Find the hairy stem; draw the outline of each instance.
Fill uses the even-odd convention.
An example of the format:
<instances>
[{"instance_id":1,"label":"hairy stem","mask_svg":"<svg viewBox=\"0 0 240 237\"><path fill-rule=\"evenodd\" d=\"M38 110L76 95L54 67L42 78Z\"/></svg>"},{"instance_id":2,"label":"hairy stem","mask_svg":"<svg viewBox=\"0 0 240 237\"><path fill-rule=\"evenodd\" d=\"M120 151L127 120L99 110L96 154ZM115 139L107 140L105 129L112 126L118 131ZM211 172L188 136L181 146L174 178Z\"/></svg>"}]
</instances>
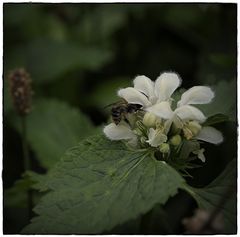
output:
<instances>
[{"instance_id":1,"label":"hairy stem","mask_svg":"<svg viewBox=\"0 0 240 237\"><path fill-rule=\"evenodd\" d=\"M31 163L29 155L28 145L27 140L27 125L26 116L22 116L21 118L22 132L22 148L23 152L24 170L25 172L29 170L31 170ZM29 189L27 192L27 199L28 215L29 220L32 216L32 209L33 205L32 200L32 191Z\"/></svg>"},{"instance_id":2,"label":"hairy stem","mask_svg":"<svg viewBox=\"0 0 240 237\"><path fill-rule=\"evenodd\" d=\"M26 118L24 115L22 118L21 116L22 128L22 147L23 153L24 165L24 169L25 171L30 170L30 165L31 167L30 161L28 149L27 138L27 129Z\"/></svg>"}]
</instances>

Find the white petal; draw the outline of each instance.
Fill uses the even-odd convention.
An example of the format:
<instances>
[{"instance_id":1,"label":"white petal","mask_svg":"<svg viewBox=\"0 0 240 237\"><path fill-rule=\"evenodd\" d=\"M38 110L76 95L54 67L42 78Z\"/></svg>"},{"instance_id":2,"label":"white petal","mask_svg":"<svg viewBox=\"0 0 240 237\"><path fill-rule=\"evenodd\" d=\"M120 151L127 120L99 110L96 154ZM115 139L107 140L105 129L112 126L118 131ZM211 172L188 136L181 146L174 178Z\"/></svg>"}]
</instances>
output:
<instances>
[{"instance_id":1,"label":"white petal","mask_svg":"<svg viewBox=\"0 0 240 237\"><path fill-rule=\"evenodd\" d=\"M152 128L150 128L149 131L148 137L149 139L145 142L148 142L152 147L156 147L163 143L167 141L167 136L164 134Z\"/></svg>"},{"instance_id":2,"label":"white petal","mask_svg":"<svg viewBox=\"0 0 240 237\"><path fill-rule=\"evenodd\" d=\"M150 112L161 118L165 119L169 119L172 118L173 114L173 112L170 106L170 103L166 101L164 101L159 103L158 103L152 106L147 108L146 111Z\"/></svg>"},{"instance_id":3,"label":"white petal","mask_svg":"<svg viewBox=\"0 0 240 237\"><path fill-rule=\"evenodd\" d=\"M210 143L217 144L221 143L223 141L223 137L222 133L213 127L207 126L205 127L203 127L201 131L199 133L195 138L197 138L199 140L205 141Z\"/></svg>"},{"instance_id":4,"label":"white petal","mask_svg":"<svg viewBox=\"0 0 240 237\"><path fill-rule=\"evenodd\" d=\"M169 119L165 121L164 126L164 133L167 134L168 134L169 131L173 122L173 119Z\"/></svg>"},{"instance_id":5,"label":"white petal","mask_svg":"<svg viewBox=\"0 0 240 237\"><path fill-rule=\"evenodd\" d=\"M159 98L158 102L168 100L176 89L180 86L181 82L181 80L179 76L175 73L165 72L166 73L162 73L157 79L155 83L155 92L156 96Z\"/></svg>"},{"instance_id":6,"label":"white petal","mask_svg":"<svg viewBox=\"0 0 240 237\"><path fill-rule=\"evenodd\" d=\"M132 139L128 140L127 144L131 146L132 147L136 148L138 144L138 141L137 136L133 137Z\"/></svg>"},{"instance_id":7,"label":"white petal","mask_svg":"<svg viewBox=\"0 0 240 237\"><path fill-rule=\"evenodd\" d=\"M149 140L155 139L154 138L156 134L156 130L152 128L151 129L150 127L148 136Z\"/></svg>"},{"instance_id":8,"label":"white petal","mask_svg":"<svg viewBox=\"0 0 240 237\"><path fill-rule=\"evenodd\" d=\"M144 105L142 106L146 107L151 105L151 104L145 95L140 92L137 90L131 87L127 87L129 88L121 89L118 92L118 96L119 96L126 100L128 103Z\"/></svg>"},{"instance_id":9,"label":"white petal","mask_svg":"<svg viewBox=\"0 0 240 237\"><path fill-rule=\"evenodd\" d=\"M211 89L211 88L204 86L194 86L182 94L181 99L178 103L178 106L180 106L188 104L206 104L210 102L214 97L214 93Z\"/></svg>"},{"instance_id":10,"label":"white petal","mask_svg":"<svg viewBox=\"0 0 240 237\"><path fill-rule=\"evenodd\" d=\"M197 155L199 159L203 162L207 161L206 160L204 153L205 149L203 147L202 149L195 151L192 152Z\"/></svg>"},{"instance_id":11,"label":"white petal","mask_svg":"<svg viewBox=\"0 0 240 237\"><path fill-rule=\"evenodd\" d=\"M154 82L147 77L143 75L139 76L137 76L134 80L133 82L134 86L134 88L141 92L142 92L150 98L150 97L154 96Z\"/></svg>"},{"instance_id":12,"label":"white petal","mask_svg":"<svg viewBox=\"0 0 240 237\"><path fill-rule=\"evenodd\" d=\"M178 108L174 111L175 114L183 120L196 120L200 122L201 123L205 121L206 119L206 118L202 112L198 109L192 106L189 105L185 105Z\"/></svg>"},{"instance_id":13,"label":"white petal","mask_svg":"<svg viewBox=\"0 0 240 237\"><path fill-rule=\"evenodd\" d=\"M113 124L115 123L110 123L109 125L105 126L103 131L107 137L111 140L115 140L130 139L134 139L136 136L133 132L128 126L119 124L120 125Z\"/></svg>"}]
</instances>

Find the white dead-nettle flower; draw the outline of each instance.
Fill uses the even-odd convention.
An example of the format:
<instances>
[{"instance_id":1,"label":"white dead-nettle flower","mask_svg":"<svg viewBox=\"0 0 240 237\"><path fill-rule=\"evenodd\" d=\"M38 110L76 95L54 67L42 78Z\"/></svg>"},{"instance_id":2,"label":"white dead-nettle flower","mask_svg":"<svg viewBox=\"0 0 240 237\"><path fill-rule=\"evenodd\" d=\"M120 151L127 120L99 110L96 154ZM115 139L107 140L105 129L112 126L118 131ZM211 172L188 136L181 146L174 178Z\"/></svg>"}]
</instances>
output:
<instances>
[{"instance_id":1,"label":"white dead-nettle flower","mask_svg":"<svg viewBox=\"0 0 240 237\"><path fill-rule=\"evenodd\" d=\"M129 140L134 143L137 139L137 137L131 129L129 125L125 124L121 124L117 125L113 123L110 123L110 124L104 127L103 131L107 137L111 140Z\"/></svg>"},{"instance_id":2,"label":"white dead-nettle flower","mask_svg":"<svg viewBox=\"0 0 240 237\"><path fill-rule=\"evenodd\" d=\"M170 119L177 123L178 118L182 121L186 121L193 120L197 121L201 123L205 121L206 119L205 115L197 108L191 105L196 104L206 104L210 102L214 98L214 94L212 90L208 87L204 86L196 86L191 88L182 94L180 101L178 101L177 106L177 108L173 111L171 108L171 103L168 101L163 101L159 103L157 103L153 106L149 108L146 109L147 111L152 113L161 118L169 120Z\"/></svg>"},{"instance_id":3,"label":"white dead-nettle flower","mask_svg":"<svg viewBox=\"0 0 240 237\"><path fill-rule=\"evenodd\" d=\"M177 104L177 108L173 111L171 107L171 103L168 101L162 101L150 107L146 108L146 111L150 112L163 119L168 120L169 126L173 123L178 127L182 128L185 122L190 121L198 122L199 124L203 123L206 119L205 115L197 108L191 105L198 104L206 104L212 101L214 94L210 87L202 86L194 86L182 94L180 101L179 100ZM202 127L197 134L192 134L191 138L193 138L215 144L219 144L223 141L223 137L221 133L216 129L212 127ZM174 85L176 86L179 84L177 83Z\"/></svg>"},{"instance_id":4,"label":"white dead-nettle flower","mask_svg":"<svg viewBox=\"0 0 240 237\"><path fill-rule=\"evenodd\" d=\"M143 110L163 101L168 101L175 90L180 86L181 82L180 78L179 77L176 73L166 72L164 73L163 73L157 78L155 82L151 80L147 77L142 75L141 76L137 76L133 81L134 87L130 87L118 90L118 95L124 99L129 103L134 104L139 104L143 106Z\"/></svg>"},{"instance_id":5,"label":"white dead-nettle flower","mask_svg":"<svg viewBox=\"0 0 240 237\"><path fill-rule=\"evenodd\" d=\"M176 109L172 110L172 101L171 97L174 92L181 84L181 80L176 73L166 72L160 75L154 82L145 76L138 76L133 80L134 87L130 87L118 90L118 95L124 99L130 104L140 104L146 112L141 121L145 127L147 132L147 137L143 137L142 134L135 133L133 130L128 124L124 122L117 125L113 123L109 124L104 128L104 132L107 137L112 140L128 140L128 143L136 145L139 137L142 144L143 143L147 143L153 147L158 147L166 142L168 139L167 135L173 122L176 128L182 129L185 138L190 139L195 139L217 144L221 143L224 140L222 134L216 129L212 127L204 127L201 125L206 119L205 115L197 108L192 105L198 104L206 104L212 101L214 94L210 87L204 86L194 86L182 94L181 99L178 101ZM203 156L203 152L197 154L201 160L204 160ZM136 130L136 125L132 127ZM177 142L171 140L174 144Z\"/></svg>"},{"instance_id":6,"label":"white dead-nettle flower","mask_svg":"<svg viewBox=\"0 0 240 237\"><path fill-rule=\"evenodd\" d=\"M162 101L169 100L171 95L177 88L180 85L181 81L177 74L173 73L162 73L155 82L154 82L145 76L138 76L133 80L134 87L130 87L118 90L118 95L124 99L130 104L138 104L142 105L144 109ZM126 124L121 124L117 125L112 123L105 127L103 131L107 137L111 140L125 140L136 141L137 137L131 128ZM155 133L151 132L148 137L149 139L147 142L154 145L159 138L159 132ZM145 118L144 123L149 122L149 118ZM153 121L153 114L150 116ZM158 136L155 139L154 135Z\"/></svg>"}]
</instances>

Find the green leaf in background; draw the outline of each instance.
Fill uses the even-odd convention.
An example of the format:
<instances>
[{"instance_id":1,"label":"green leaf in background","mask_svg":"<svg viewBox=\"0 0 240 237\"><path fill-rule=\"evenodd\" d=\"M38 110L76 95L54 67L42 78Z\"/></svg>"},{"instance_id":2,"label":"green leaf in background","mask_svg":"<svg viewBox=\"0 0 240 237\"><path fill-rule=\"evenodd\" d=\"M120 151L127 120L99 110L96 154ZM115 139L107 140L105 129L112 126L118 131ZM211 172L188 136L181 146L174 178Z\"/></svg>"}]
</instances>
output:
<instances>
[{"instance_id":1,"label":"green leaf in background","mask_svg":"<svg viewBox=\"0 0 240 237\"><path fill-rule=\"evenodd\" d=\"M84 16L76 27L76 31L78 32L78 36L81 40L83 39L87 42L101 42L105 44L110 44L111 42L109 39L111 35L122 27L126 24L128 15L127 14L127 9L120 6L112 5L102 5L97 8L93 9L88 9L84 12Z\"/></svg>"},{"instance_id":2,"label":"green leaf in background","mask_svg":"<svg viewBox=\"0 0 240 237\"><path fill-rule=\"evenodd\" d=\"M38 82L46 82L61 77L67 73L74 70L97 70L106 63L112 58L112 53L108 50L95 47L87 46L82 46L72 42L65 42L54 40L35 40L21 47L20 46L10 52L6 52L7 56L5 62L5 67L6 71L10 70L16 67L23 66L28 69L30 73L32 78Z\"/></svg>"},{"instance_id":3,"label":"green leaf in background","mask_svg":"<svg viewBox=\"0 0 240 237\"><path fill-rule=\"evenodd\" d=\"M203 126L208 126L220 123L225 122L229 120L228 116L227 116L223 114L218 114L214 115L210 117L208 117L206 121L203 124Z\"/></svg>"},{"instance_id":4,"label":"green leaf in background","mask_svg":"<svg viewBox=\"0 0 240 237\"><path fill-rule=\"evenodd\" d=\"M47 190L43 188L45 187L43 186L44 182L42 181L47 179L47 175L42 174L38 174L32 171L26 171L21 177L21 179L17 180L12 187L5 190L4 193L4 206L8 208L26 208L26 213L27 211L28 205L27 207L28 202L27 198L27 194L29 190L34 190L41 191L39 192L32 192L32 197L33 205L36 205L39 201L41 194L39 193Z\"/></svg>"},{"instance_id":5,"label":"green leaf in background","mask_svg":"<svg viewBox=\"0 0 240 237\"><path fill-rule=\"evenodd\" d=\"M163 204L172 196L176 194L178 189L184 185L184 181L180 175L172 168L164 162L155 160L146 150L128 150L123 143L110 141L103 136L99 135L88 139L68 151L50 173L48 185L51 191L47 193L36 207L35 211L39 216L34 218L31 224L26 227L23 231L24 233L47 234L53 233L62 234L88 234L99 233L110 230L114 227L147 212L157 203Z\"/></svg>"},{"instance_id":6,"label":"green leaf in background","mask_svg":"<svg viewBox=\"0 0 240 237\"><path fill-rule=\"evenodd\" d=\"M40 174L33 171L27 171L26 173L32 181L32 183L31 188L36 190L40 192L44 192L48 190L48 185L47 187L48 181L48 177L49 173L45 174Z\"/></svg>"},{"instance_id":7,"label":"green leaf in background","mask_svg":"<svg viewBox=\"0 0 240 237\"><path fill-rule=\"evenodd\" d=\"M52 167L60 158L67 148L71 147L75 145L82 139L94 133L95 129L87 117L82 114L76 109L63 102L53 99L39 99L34 105L32 112L28 115L27 120L27 137L31 147L35 152L39 161L43 167L48 168ZM14 121L19 131L20 131L20 127L18 117Z\"/></svg>"},{"instance_id":8,"label":"green leaf in background","mask_svg":"<svg viewBox=\"0 0 240 237\"><path fill-rule=\"evenodd\" d=\"M237 219L236 221L237 216L236 199L236 176L237 166L235 158L228 165L221 175L220 175L211 183L207 186L203 188L196 188L188 187L186 190L194 197L198 204L200 208L206 209L208 211L212 211L217 209L219 212L223 214L224 222L224 233L228 234L232 234L236 233L237 223Z\"/></svg>"},{"instance_id":9,"label":"green leaf in background","mask_svg":"<svg viewBox=\"0 0 240 237\"><path fill-rule=\"evenodd\" d=\"M224 67L228 68L229 67L233 67L234 64L235 66L235 58L231 57L233 56L229 54L220 53L216 53L214 54L209 54L209 60L216 65L220 66L218 67L223 67L224 69Z\"/></svg>"},{"instance_id":10,"label":"green leaf in background","mask_svg":"<svg viewBox=\"0 0 240 237\"><path fill-rule=\"evenodd\" d=\"M17 207L26 208L27 206L27 191L30 189L34 182L33 181L28 175L24 174L20 180L16 181L12 187L4 191L4 205L7 207Z\"/></svg>"},{"instance_id":11,"label":"green leaf in background","mask_svg":"<svg viewBox=\"0 0 240 237\"><path fill-rule=\"evenodd\" d=\"M116 102L120 100L120 97L117 96L117 90L121 88L125 88L126 87L131 86L132 83L129 77L129 80L126 78L112 78L112 79L99 84L94 91L89 97L90 101L89 103L90 103L100 108L103 108L108 105L112 103Z\"/></svg>"},{"instance_id":12,"label":"green leaf in background","mask_svg":"<svg viewBox=\"0 0 240 237\"><path fill-rule=\"evenodd\" d=\"M199 107L203 113L208 117L212 116L216 114L222 114L228 116L230 120L235 121L236 119L236 82L237 81L233 80L231 82L221 81L215 86L211 86L215 93L215 96L212 102L208 104L201 105L197 105L198 109Z\"/></svg>"}]
</instances>

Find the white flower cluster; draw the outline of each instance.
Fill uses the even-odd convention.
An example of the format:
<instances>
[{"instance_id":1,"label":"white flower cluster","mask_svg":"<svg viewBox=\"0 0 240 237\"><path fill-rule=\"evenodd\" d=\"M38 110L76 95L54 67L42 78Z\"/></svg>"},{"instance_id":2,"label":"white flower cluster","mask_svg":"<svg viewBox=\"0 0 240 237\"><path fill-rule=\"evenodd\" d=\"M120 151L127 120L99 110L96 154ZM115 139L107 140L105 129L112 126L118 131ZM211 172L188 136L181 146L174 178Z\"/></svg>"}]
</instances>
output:
<instances>
[{"instance_id":1,"label":"white flower cluster","mask_svg":"<svg viewBox=\"0 0 240 237\"><path fill-rule=\"evenodd\" d=\"M190 140L200 140L215 144L220 144L223 140L222 133L210 126L201 126L206 120L205 115L197 108L192 105L198 104L206 104L211 102L214 97L214 94L210 87L202 86L195 86L189 89L182 94L180 100L176 103L171 97L176 89L181 85L181 78L176 73L168 72L164 72L157 78L155 82L144 76L137 76L133 82L134 86L118 90L118 96L122 98L130 104L137 104L142 106L141 112L139 114L132 124L123 121L116 125L115 123L111 123L104 128L104 132L107 137L112 140L128 140L128 142L134 146L141 144L145 146L147 145L158 149L163 153L168 153L171 145L179 146L183 139ZM204 149L195 152L204 163L205 159L203 153Z\"/></svg>"}]
</instances>

